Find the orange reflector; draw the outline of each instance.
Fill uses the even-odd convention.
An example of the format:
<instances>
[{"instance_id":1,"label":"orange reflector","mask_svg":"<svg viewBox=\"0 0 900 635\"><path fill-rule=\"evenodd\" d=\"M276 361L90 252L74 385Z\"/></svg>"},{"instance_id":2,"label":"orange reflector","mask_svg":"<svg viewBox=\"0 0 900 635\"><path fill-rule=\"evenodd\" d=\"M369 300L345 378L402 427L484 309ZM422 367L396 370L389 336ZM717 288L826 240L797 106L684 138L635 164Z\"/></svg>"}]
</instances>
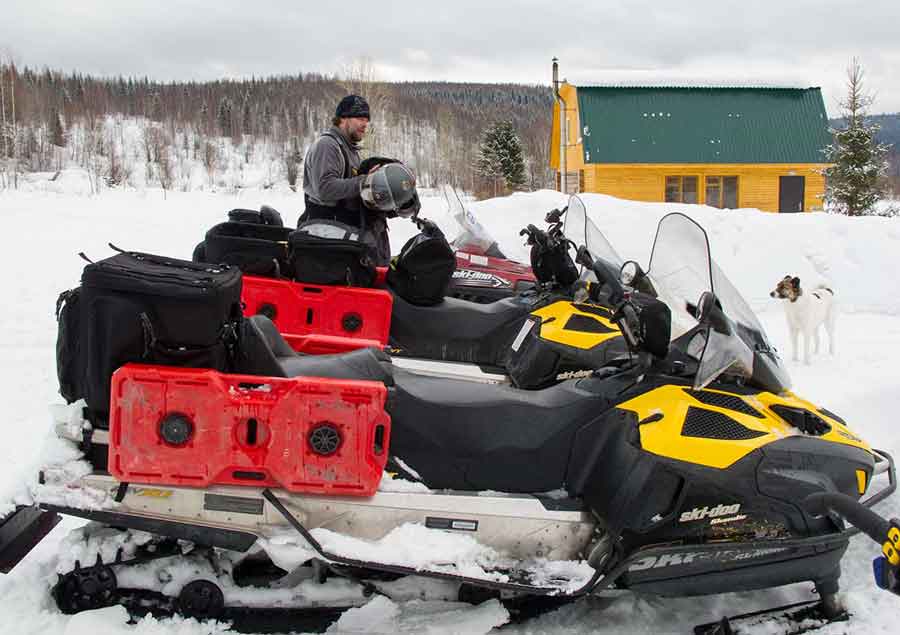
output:
<instances>
[{"instance_id":1,"label":"orange reflector","mask_svg":"<svg viewBox=\"0 0 900 635\"><path fill-rule=\"evenodd\" d=\"M859 494L861 495L865 493L867 486L867 473L863 470L856 470L858 489Z\"/></svg>"}]
</instances>

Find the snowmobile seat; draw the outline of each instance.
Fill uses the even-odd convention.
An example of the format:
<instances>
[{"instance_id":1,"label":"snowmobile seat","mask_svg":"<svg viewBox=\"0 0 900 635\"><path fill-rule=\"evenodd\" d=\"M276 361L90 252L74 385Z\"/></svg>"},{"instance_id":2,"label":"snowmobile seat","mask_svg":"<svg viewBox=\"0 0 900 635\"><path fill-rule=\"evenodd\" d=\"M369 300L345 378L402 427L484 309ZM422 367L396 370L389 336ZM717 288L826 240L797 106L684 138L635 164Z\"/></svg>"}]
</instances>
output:
<instances>
[{"instance_id":1,"label":"snowmobile seat","mask_svg":"<svg viewBox=\"0 0 900 635\"><path fill-rule=\"evenodd\" d=\"M446 296L439 305L421 306L410 303L394 293L390 332L391 344L400 350L401 355L498 366L502 365L503 359L524 319L534 307L532 302L521 297L505 298L485 305Z\"/></svg>"},{"instance_id":2,"label":"snowmobile seat","mask_svg":"<svg viewBox=\"0 0 900 635\"><path fill-rule=\"evenodd\" d=\"M377 381L389 386L393 385L392 367L390 357L382 351L374 348L365 348L346 353L325 355L304 355L296 353L287 343L278 331L273 322L262 314L243 319L241 336L239 372L244 374L283 377L296 377L300 376Z\"/></svg>"},{"instance_id":3,"label":"snowmobile seat","mask_svg":"<svg viewBox=\"0 0 900 635\"><path fill-rule=\"evenodd\" d=\"M577 430L607 409L608 401L601 392L585 389L578 380L571 380L540 390L521 390L509 386L419 375L398 368L394 370L395 393L392 399L391 453L418 473L430 488L471 491L492 490L507 492L534 493L556 490L564 486L571 449Z\"/></svg>"}]
</instances>

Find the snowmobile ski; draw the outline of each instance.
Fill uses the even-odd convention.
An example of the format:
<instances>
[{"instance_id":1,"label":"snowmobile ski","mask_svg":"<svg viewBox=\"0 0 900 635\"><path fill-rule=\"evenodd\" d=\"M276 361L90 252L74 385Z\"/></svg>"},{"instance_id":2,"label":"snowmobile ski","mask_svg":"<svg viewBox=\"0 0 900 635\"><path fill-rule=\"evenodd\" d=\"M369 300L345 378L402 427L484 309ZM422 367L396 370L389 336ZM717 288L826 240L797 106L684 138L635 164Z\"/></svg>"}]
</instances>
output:
<instances>
[{"instance_id":1,"label":"snowmobile ski","mask_svg":"<svg viewBox=\"0 0 900 635\"><path fill-rule=\"evenodd\" d=\"M8 516L0 520L0 573L8 574L62 519L55 513L43 510L36 506L19 506Z\"/></svg>"},{"instance_id":2,"label":"snowmobile ski","mask_svg":"<svg viewBox=\"0 0 900 635\"><path fill-rule=\"evenodd\" d=\"M849 621L850 615L839 603L834 595L825 595L819 600L801 602L723 618L719 621L694 626L694 635L740 635L749 631L747 629L765 624L770 628L785 627L779 635L799 635L817 630L828 624Z\"/></svg>"}]
</instances>

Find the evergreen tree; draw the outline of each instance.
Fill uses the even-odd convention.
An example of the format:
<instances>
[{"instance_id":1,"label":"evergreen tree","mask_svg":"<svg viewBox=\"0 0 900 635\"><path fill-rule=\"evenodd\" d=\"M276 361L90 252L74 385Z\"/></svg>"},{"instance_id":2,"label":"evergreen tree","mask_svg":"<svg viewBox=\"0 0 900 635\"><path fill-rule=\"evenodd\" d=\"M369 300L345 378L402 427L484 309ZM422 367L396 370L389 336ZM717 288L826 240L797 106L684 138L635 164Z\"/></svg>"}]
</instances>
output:
<instances>
[{"instance_id":1,"label":"evergreen tree","mask_svg":"<svg viewBox=\"0 0 900 635\"><path fill-rule=\"evenodd\" d=\"M242 134L249 135L253 133L252 124L252 114L251 103L249 97L245 97L242 110Z\"/></svg>"},{"instance_id":2,"label":"evergreen tree","mask_svg":"<svg viewBox=\"0 0 900 635\"><path fill-rule=\"evenodd\" d=\"M493 180L502 179L505 183L506 187L512 189L522 186L525 182L525 167L522 148L519 138L511 121L501 121L491 126L483 132L476 161L476 171L481 176Z\"/></svg>"},{"instance_id":3,"label":"evergreen tree","mask_svg":"<svg viewBox=\"0 0 900 635\"><path fill-rule=\"evenodd\" d=\"M221 100L218 106L217 115L217 121L221 136L232 137L232 105L230 100L226 97Z\"/></svg>"},{"instance_id":4,"label":"evergreen tree","mask_svg":"<svg viewBox=\"0 0 900 635\"><path fill-rule=\"evenodd\" d=\"M51 144L60 147L66 147L66 142L65 131L60 114L56 109L54 109L51 116Z\"/></svg>"},{"instance_id":5,"label":"evergreen tree","mask_svg":"<svg viewBox=\"0 0 900 635\"><path fill-rule=\"evenodd\" d=\"M874 98L863 90L863 71L855 57L847 70L847 96L841 104L842 115L847 127L831 130L835 141L825 149L826 160L834 165L825 170L826 182L826 199L838 213L854 216L874 213L875 204L884 196L883 181L887 167L887 145L876 143L875 136L878 126L867 121L866 113Z\"/></svg>"}]
</instances>

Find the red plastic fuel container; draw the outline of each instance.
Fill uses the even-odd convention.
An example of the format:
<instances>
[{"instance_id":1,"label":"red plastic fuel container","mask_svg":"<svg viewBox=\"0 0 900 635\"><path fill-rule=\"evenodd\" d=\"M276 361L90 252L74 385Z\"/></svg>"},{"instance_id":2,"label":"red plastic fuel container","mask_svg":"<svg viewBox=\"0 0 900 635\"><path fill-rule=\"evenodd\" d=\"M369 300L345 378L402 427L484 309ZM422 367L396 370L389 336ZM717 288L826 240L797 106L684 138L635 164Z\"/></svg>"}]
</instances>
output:
<instances>
[{"instance_id":1,"label":"red plastic fuel container","mask_svg":"<svg viewBox=\"0 0 900 635\"><path fill-rule=\"evenodd\" d=\"M388 455L390 419L384 408L388 390L380 382L309 378L278 378L225 374L210 370L127 364L113 374L110 420L109 472L120 481L200 487L218 484L282 488L293 492L371 496L378 487Z\"/></svg>"},{"instance_id":2,"label":"red plastic fuel container","mask_svg":"<svg viewBox=\"0 0 900 635\"><path fill-rule=\"evenodd\" d=\"M285 339L295 351L311 354L338 353L370 346L383 347L388 343L393 298L389 292L383 289L337 286L323 286L262 277L244 276L241 296L246 315L264 314L268 316Z\"/></svg>"}]
</instances>

